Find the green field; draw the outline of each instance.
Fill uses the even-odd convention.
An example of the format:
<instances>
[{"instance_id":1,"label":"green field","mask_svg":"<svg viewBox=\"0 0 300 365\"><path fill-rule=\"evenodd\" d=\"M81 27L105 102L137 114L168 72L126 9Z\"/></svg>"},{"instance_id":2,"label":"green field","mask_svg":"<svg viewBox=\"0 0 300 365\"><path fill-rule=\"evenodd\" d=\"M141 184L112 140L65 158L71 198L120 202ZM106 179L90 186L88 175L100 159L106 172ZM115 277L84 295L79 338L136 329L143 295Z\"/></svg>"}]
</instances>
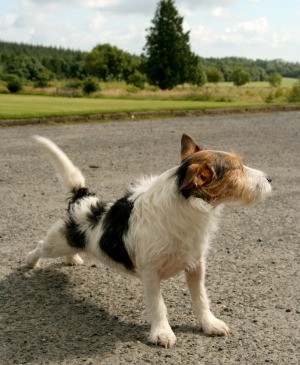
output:
<instances>
[{"instance_id":1,"label":"green field","mask_svg":"<svg viewBox=\"0 0 300 365\"><path fill-rule=\"evenodd\" d=\"M134 93L126 91L126 84L120 82L101 84L101 91L90 97L74 97L56 96L57 85L44 89L35 90L31 85L26 87L23 93L17 94L0 93L0 119L19 119L24 118L84 115L125 112L130 113L147 111L198 110L217 108L264 106L268 103L274 105L286 105L289 93L296 80L284 78L281 87L275 90L270 87L267 82L260 82L250 83L242 87L237 87L230 83L208 84L201 88L196 88L189 85L182 85L170 90L140 90ZM268 101L269 95L273 97Z\"/></svg>"},{"instance_id":2,"label":"green field","mask_svg":"<svg viewBox=\"0 0 300 365\"><path fill-rule=\"evenodd\" d=\"M107 98L74 98L32 95L20 95L2 94L0 97L0 119L19 118L25 118L76 115L83 115L107 113L124 112L156 111L167 110L195 110L211 108L242 107L256 105L263 105L264 103L235 102L196 101L190 100L150 100Z\"/></svg>"}]
</instances>

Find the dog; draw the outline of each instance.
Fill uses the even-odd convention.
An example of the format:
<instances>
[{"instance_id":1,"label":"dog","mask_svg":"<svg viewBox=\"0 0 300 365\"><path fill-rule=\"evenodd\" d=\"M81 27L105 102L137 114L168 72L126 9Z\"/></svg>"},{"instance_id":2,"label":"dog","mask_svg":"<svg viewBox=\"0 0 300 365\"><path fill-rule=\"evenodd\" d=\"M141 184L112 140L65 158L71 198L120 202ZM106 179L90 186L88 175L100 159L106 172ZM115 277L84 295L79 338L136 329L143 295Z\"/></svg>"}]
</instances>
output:
<instances>
[{"instance_id":1,"label":"dog","mask_svg":"<svg viewBox=\"0 0 300 365\"><path fill-rule=\"evenodd\" d=\"M83 263L80 253L86 252L109 266L138 277L142 281L149 321L151 326L149 339L151 343L169 348L175 344L176 338L168 322L167 311L160 289L160 282L184 271L194 310L200 326L205 333L211 335L229 335L229 329L227 325L212 314L204 283L205 273L205 257L212 235L217 230L217 222L223 206L227 204L250 204L263 201L271 192L271 178L263 172L243 165L240 157L232 153L202 149L191 136L183 134L181 141L181 163L158 176L140 179L126 193L123 197L112 203L101 202L86 186L83 175L62 150L47 138L39 136L34 137L46 151L66 190L70 194L66 215L52 226L45 237L27 257L27 267L34 268L38 266L41 258L53 258L65 256L67 265L79 265Z\"/></svg>"}]
</instances>

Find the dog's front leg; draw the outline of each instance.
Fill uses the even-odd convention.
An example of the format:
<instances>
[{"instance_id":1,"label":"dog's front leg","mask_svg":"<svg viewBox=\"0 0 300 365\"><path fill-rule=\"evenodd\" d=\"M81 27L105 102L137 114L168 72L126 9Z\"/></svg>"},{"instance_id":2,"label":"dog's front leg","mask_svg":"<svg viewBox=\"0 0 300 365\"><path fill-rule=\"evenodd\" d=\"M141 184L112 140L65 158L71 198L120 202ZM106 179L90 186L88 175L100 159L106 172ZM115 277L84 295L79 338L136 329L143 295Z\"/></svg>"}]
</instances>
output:
<instances>
[{"instance_id":1,"label":"dog's front leg","mask_svg":"<svg viewBox=\"0 0 300 365\"><path fill-rule=\"evenodd\" d=\"M168 348L174 345L176 341L176 337L173 332L168 322L167 315L167 310L161 293L160 286L160 281L156 273L150 272L149 271L142 273L141 277L143 284L145 296L148 317L151 325L151 329L149 339L150 342L157 345L161 345Z\"/></svg>"},{"instance_id":2,"label":"dog's front leg","mask_svg":"<svg viewBox=\"0 0 300 365\"><path fill-rule=\"evenodd\" d=\"M190 269L186 269L185 272L187 284L189 289L192 301L195 314L204 332L210 335L225 335L225 336L229 334L229 329L227 325L222 321L218 319L214 316L210 310L209 305L209 300L206 291L204 283L205 275L205 261L204 256L197 266Z\"/></svg>"}]
</instances>

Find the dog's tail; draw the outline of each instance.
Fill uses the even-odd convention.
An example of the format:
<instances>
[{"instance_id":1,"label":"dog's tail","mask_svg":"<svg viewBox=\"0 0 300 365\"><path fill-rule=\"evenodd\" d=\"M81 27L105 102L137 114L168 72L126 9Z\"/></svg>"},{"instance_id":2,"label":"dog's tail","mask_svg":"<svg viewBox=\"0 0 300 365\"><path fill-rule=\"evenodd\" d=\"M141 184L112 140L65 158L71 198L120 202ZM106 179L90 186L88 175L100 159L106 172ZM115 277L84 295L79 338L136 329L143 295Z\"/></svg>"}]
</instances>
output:
<instances>
[{"instance_id":1,"label":"dog's tail","mask_svg":"<svg viewBox=\"0 0 300 365\"><path fill-rule=\"evenodd\" d=\"M42 146L46 152L49 158L51 163L58 174L61 181L63 185L67 192L75 193L80 189L85 187L85 180L81 172L71 161L68 157L57 145L47 138L37 135L32 137L37 140Z\"/></svg>"}]
</instances>

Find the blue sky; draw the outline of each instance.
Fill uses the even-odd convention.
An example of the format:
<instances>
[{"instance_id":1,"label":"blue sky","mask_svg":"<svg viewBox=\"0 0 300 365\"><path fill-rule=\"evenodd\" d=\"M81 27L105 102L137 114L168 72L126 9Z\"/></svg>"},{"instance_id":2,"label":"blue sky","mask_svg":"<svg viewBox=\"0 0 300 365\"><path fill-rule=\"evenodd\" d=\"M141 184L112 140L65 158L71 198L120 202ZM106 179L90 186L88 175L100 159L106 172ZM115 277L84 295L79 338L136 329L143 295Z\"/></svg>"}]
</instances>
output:
<instances>
[{"instance_id":1,"label":"blue sky","mask_svg":"<svg viewBox=\"0 0 300 365\"><path fill-rule=\"evenodd\" d=\"M140 54L145 43L146 28L150 27L158 1L157 0L5 0L0 0L0 40L46 45L58 46L89 51L99 43L109 43L132 53ZM300 0L175 0L175 4L180 13L184 18L184 28L190 31L190 41L192 50L197 54L204 57L214 57L237 56L255 59L272 59L279 58L289 61L300 62Z\"/></svg>"}]
</instances>

